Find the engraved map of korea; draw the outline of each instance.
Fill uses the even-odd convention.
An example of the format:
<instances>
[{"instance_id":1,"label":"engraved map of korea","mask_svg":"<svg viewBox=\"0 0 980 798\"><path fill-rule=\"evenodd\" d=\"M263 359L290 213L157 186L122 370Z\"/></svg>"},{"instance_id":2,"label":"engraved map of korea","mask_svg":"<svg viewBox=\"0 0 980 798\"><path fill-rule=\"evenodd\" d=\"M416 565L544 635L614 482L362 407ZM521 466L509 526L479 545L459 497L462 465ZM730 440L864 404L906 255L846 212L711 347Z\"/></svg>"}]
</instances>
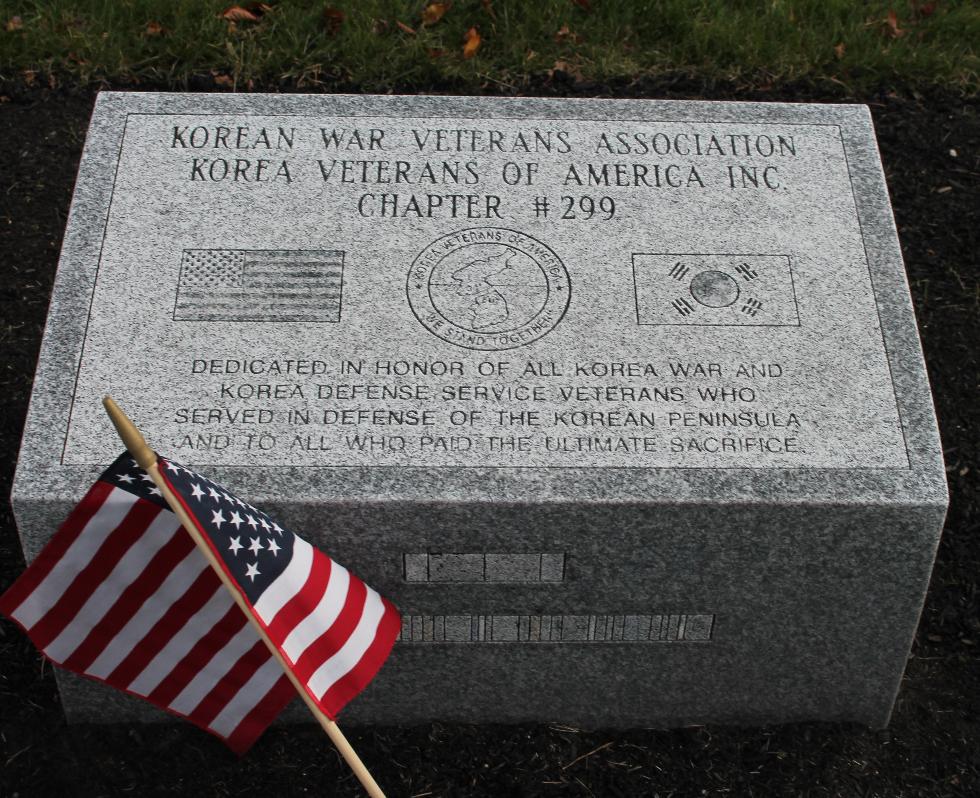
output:
<instances>
[{"instance_id":1,"label":"engraved map of korea","mask_svg":"<svg viewBox=\"0 0 980 798\"><path fill-rule=\"evenodd\" d=\"M480 350L502 350L517 347L538 339L555 327L567 309L570 291L568 275L560 259L549 247L531 236L505 228L481 228L462 231L442 237L425 248L414 261L408 276L407 292L410 305L418 320L431 332L446 341L462 347Z\"/></svg>"}]
</instances>

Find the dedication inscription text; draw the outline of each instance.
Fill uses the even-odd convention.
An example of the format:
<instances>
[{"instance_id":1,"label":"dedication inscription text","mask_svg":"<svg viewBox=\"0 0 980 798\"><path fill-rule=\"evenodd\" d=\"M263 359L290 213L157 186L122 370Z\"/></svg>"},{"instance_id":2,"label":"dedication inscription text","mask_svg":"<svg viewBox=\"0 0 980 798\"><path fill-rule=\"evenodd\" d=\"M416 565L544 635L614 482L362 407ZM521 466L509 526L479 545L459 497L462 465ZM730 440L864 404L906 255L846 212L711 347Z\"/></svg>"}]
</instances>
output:
<instances>
[{"instance_id":1,"label":"dedication inscription text","mask_svg":"<svg viewBox=\"0 0 980 798\"><path fill-rule=\"evenodd\" d=\"M96 400L123 373L128 380L112 390L161 447L194 465L577 467L907 467L907 458L839 127L832 125L535 119L338 118L295 116L130 114L124 132L63 462L100 463L111 449ZM127 351L138 330L143 352Z\"/></svg>"}]
</instances>

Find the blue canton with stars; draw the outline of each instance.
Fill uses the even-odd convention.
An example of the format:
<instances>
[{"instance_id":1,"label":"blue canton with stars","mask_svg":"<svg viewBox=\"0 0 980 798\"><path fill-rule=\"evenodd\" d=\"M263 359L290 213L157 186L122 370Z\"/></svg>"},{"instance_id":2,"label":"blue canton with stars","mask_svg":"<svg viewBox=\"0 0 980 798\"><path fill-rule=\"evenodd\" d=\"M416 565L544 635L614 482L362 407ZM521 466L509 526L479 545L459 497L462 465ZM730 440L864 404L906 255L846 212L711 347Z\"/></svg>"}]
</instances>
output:
<instances>
[{"instance_id":1,"label":"blue canton with stars","mask_svg":"<svg viewBox=\"0 0 980 798\"><path fill-rule=\"evenodd\" d=\"M249 601L254 605L267 587L284 571L293 554L295 535L277 524L267 515L215 483L175 462L159 457L159 468L210 539L230 573L242 588ZM124 453L102 475L101 480L169 510L168 506L150 476L138 466L128 453Z\"/></svg>"}]
</instances>

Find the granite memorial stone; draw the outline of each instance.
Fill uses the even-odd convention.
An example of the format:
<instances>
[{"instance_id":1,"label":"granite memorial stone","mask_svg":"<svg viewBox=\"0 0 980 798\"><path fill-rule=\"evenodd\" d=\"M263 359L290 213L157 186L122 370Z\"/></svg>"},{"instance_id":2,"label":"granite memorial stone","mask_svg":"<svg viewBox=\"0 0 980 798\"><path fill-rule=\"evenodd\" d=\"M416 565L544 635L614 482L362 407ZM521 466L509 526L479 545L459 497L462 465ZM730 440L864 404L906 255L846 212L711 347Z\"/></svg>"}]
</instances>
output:
<instances>
[{"instance_id":1,"label":"granite memorial stone","mask_svg":"<svg viewBox=\"0 0 980 798\"><path fill-rule=\"evenodd\" d=\"M941 446L869 111L862 106L428 97L207 95L103 93L97 102L75 190L16 477L13 506L29 560L120 447L99 401L111 392L161 452L202 470L278 516L394 600L405 616L389 665L345 714L346 722L555 721L596 727L822 719L887 724L919 616L947 504ZM65 708L72 720L109 721L163 717L149 706L67 674L58 675Z\"/></svg>"}]
</instances>

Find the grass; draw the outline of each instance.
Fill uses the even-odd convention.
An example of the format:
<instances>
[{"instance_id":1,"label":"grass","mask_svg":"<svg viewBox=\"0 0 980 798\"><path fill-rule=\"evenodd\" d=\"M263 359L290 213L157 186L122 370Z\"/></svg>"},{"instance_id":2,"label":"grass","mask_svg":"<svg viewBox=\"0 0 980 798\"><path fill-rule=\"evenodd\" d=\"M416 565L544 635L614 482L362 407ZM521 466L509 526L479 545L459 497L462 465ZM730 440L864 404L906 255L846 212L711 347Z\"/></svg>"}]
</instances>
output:
<instances>
[{"instance_id":1,"label":"grass","mask_svg":"<svg viewBox=\"0 0 980 798\"><path fill-rule=\"evenodd\" d=\"M103 81L162 84L179 89L205 74L226 87L239 89L282 84L300 87L343 84L366 90L444 84L469 89L494 84L517 87L561 71L576 81L605 82L668 73L683 73L756 85L801 79L837 81L852 89L883 85L945 85L973 93L980 87L980 9L974 0L855 2L851 0L532 0L455 0L435 24L423 25L423 12L431 3L382 0L315 2L270 2L265 12L258 3L240 1L257 19L230 21L222 16L233 1L177 0L7 0L0 11L0 79L66 79L85 84ZM474 27L481 40L474 56L464 57L464 37Z\"/></svg>"}]
</instances>

